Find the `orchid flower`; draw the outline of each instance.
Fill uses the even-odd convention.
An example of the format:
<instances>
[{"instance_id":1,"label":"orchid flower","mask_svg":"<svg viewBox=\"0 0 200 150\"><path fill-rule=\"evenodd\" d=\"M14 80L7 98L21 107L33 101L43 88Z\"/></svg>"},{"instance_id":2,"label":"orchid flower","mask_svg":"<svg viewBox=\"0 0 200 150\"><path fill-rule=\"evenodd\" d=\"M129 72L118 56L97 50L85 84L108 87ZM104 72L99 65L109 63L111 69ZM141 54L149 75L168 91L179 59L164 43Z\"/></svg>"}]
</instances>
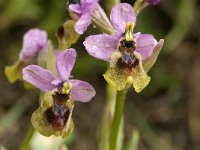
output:
<instances>
[{"instance_id":1,"label":"orchid flower","mask_svg":"<svg viewBox=\"0 0 200 150\"><path fill-rule=\"evenodd\" d=\"M48 43L47 45L47 35L46 31L35 28L36 29L31 29L26 32L23 37L23 44L22 49L20 52L18 61L16 61L13 65L9 66L6 66L5 71L5 73L9 81L9 82L14 83L16 80L21 79L21 71L23 67L24 66L37 59L39 52L43 57L46 53Z\"/></svg>"},{"instance_id":2,"label":"orchid flower","mask_svg":"<svg viewBox=\"0 0 200 150\"><path fill-rule=\"evenodd\" d=\"M79 17L79 18L75 25L75 31L79 34L83 34L86 30L88 26L92 23L92 17L91 13L96 9L97 9L98 5L98 0L82 0L78 1L72 1L72 4L69 5L69 10L72 12L76 13Z\"/></svg>"},{"instance_id":3,"label":"orchid flower","mask_svg":"<svg viewBox=\"0 0 200 150\"><path fill-rule=\"evenodd\" d=\"M58 51L56 61L56 66L58 77L56 78L51 72L36 65L30 65L24 68L22 72L24 80L32 84L38 88L43 92L46 93L44 96L40 106L32 115L32 123L35 128L42 134L46 136L54 135L57 136L61 135L64 138L68 136L71 132L73 128L73 122L71 118L73 107L74 106L73 101L86 102L90 101L95 95L95 91L93 87L89 83L79 80L74 79L70 79L70 74L75 63L76 55L76 51L71 48L59 53Z\"/></svg>"},{"instance_id":4,"label":"orchid flower","mask_svg":"<svg viewBox=\"0 0 200 150\"><path fill-rule=\"evenodd\" d=\"M150 81L150 77L147 74L143 67L143 63L149 64L147 66L152 66L155 61L151 59L152 56L155 60L163 44L163 40L157 42L153 35L149 34L141 34L140 32L133 34L133 30L136 23L136 16L134 10L132 6L126 3L120 3L113 7L110 15L110 19L115 30L114 35L110 35L104 34L94 35L87 37L83 43L88 53L95 58L110 62L110 66L104 75L105 80L119 90L121 90L125 88L127 84L132 84L136 92L139 92L147 86ZM151 65L146 62L147 60L151 60Z\"/></svg>"}]
</instances>

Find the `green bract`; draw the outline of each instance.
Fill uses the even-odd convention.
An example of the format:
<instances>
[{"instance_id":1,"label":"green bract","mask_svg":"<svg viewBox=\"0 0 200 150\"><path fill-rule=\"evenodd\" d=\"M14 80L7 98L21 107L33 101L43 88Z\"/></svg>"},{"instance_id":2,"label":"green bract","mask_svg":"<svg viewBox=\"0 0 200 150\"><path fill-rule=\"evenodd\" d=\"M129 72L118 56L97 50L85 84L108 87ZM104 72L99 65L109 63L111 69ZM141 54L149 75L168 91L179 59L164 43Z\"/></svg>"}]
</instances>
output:
<instances>
[{"instance_id":1,"label":"green bract","mask_svg":"<svg viewBox=\"0 0 200 150\"><path fill-rule=\"evenodd\" d=\"M57 37L59 44L60 51L61 50L66 50L64 49L69 48L72 44L76 43L79 38L79 34L76 33L74 29L75 21L71 20L66 21L62 26L61 25L57 32Z\"/></svg>"},{"instance_id":2,"label":"green bract","mask_svg":"<svg viewBox=\"0 0 200 150\"><path fill-rule=\"evenodd\" d=\"M6 66L5 69L5 74L7 78L10 83L14 83L16 80L21 79L22 79L22 75L21 73L24 62L20 60L19 60L10 66Z\"/></svg>"}]
</instances>

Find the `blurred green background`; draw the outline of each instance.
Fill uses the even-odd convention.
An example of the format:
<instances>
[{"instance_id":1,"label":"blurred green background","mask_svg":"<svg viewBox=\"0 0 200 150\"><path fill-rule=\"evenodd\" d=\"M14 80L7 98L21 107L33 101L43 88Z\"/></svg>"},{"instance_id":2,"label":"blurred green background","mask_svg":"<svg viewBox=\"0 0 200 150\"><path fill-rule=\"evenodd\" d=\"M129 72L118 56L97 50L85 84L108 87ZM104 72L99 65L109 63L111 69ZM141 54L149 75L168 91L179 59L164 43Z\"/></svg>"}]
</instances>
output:
<instances>
[{"instance_id":1,"label":"blurred green background","mask_svg":"<svg viewBox=\"0 0 200 150\"><path fill-rule=\"evenodd\" d=\"M196 0L161 0L161 4L156 6L149 6L138 16L136 28L135 30L144 33L149 33L155 35L156 39L165 38L165 43L157 62L149 73L152 78L150 85L140 94L136 94L133 90L130 90L126 101L125 114L125 144L130 137L132 129L137 128L140 134L139 150L162 150L166 149L179 150L200 150L200 50L200 2ZM68 16L66 8L66 0L0 0L0 146L2 145L9 150L15 150L19 148L31 124L30 120L32 112L38 107L39 90L29 91L24 89L23 83L19 81L12 85L8 83L4 73L4 66L13 64L17 59L22 46L22 38L24 33L31 28L39 28L47 30L50 39L57 45L55 33L59 25L63 23ZM77 49L78 57L73 73L74 77L80 79L87 81L94 85L97 92L96 97L90 102L86 104L76 103L73 115L76 128L76 138L67 145L70 150L93 150L97 149L97 133L105 106L105 87L106 83L102 76L106 69L106 63L100 60L96 60L87 54L82 44L85 37L100 32L91 26L84 36L81 37L76 45L71 46ZM105 9L107 1L99 1ZM135 0L122 0L126 2L133 4Z\"/></svg>"}]
</instances>

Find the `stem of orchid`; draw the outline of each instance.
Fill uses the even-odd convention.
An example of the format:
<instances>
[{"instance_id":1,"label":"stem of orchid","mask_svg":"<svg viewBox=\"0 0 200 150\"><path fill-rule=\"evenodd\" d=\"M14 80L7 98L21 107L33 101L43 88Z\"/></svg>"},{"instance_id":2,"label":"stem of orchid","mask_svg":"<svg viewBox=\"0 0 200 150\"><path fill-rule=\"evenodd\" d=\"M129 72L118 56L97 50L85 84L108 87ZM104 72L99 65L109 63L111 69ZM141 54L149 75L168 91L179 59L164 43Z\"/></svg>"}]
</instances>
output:
<instances>
[{"instance_id":1,"label":"stem of orchid","mask_svg":"<svg viewBox=\"0 0 200 150\"><path fill-rule=\"evenodd\" d=\"M32 124L30 128L29 128L28 132L25 137L24 139L21 147L20 150L27 150L30 142L35 130L32 126Z\"/></svg>"},{"instance_id":2,"label":"stem of orchid","mask_svg":"<svg viewBox=\"0 0 200 150\"><path fill-rule=\"evenodd\" d=\"M106 103L106 104L103 117L100 128L99 143L99 148L97 149L102 150L109 150L109 132L111 125L112 120L114 112L114 110L116 99L116 89L108 84L107 83L106 94L106 98L107 96Z\"/></svg>"},{"instance_id":3,"label":"stem of orchid","mask_svg":"<svg viewBox=\"0 0 200 150\"><path fill-rule=\"evenodd\" d=\"M111 125L111 129L109 142L110 150L116 150L117 148L117 141L120 129L121 120L123 115L124 107L124 105L126 97L127 89L123 89L125 90L119 91L118 90L117 95L115 108L114 117Z\"/></svg>"},{"instance_id":4,"label":"stem of orchid","mask_svg":"<svg viewBox=\"0 0 200 150\"><path fill-rule=\"evenodd\" d=\"M115 106L116 104L116 89L111 86L108 83L107 85L106 94L107 92L106 98L107 96L105 111L104 109L104 114L100 130L99 146L98 149L101 150L110 150L109 148L109 144L110 132L109 132L111 128ZM105 33L112 35L114 31L113 27L104 11L99 4L98 9L98 10L93 16L93 24L97 26L97 28L98 28ZM114 5L120 2L119 0L109 0L107 1L106 2L106 9L108 13ZM116 137L116 143L118 139ZM118 128L120 128L120 123ZM101 18L103 19L100 19Z\"/></svg>"}]
</instances>

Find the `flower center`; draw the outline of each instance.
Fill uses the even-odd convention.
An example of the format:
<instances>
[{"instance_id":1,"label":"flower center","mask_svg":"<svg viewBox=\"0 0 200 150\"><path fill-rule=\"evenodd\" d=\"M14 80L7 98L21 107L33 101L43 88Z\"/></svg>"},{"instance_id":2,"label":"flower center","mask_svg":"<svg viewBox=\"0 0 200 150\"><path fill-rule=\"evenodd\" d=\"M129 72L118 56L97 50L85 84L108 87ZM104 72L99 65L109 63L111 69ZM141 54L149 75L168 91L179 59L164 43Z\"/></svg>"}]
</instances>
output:
<instances>
[{"instance_id":1,"label":"flower center","mask_svg":"<svg viewBox=\"0 0 200 150\"><path fill-rule=\"evenodd\" d=\"M139 62L138 59L137 60L133 54L128 55L124 54L122 54L121 58L119 58L117 62L117 66L121 69L126 69L131 70L137 66Z\"/></svg>"},{"instance_id":2,"label":"flower center","mask_svg":"<svg viewBox=\"0 0 200 150\"><path fill-rule=\"evenodd\" d=\"M125 35L126 41L133 41L134 39L133 35L133 31L135 24L133 22L129 22L126 24Z\"/></svg>"},{"instance_id":3,"label":"flower center","mask_svg":"<svg viewBox=\"0 0 200 150\"><path fill-rule=\"evenodd\" d=\"M136 48L136 40L133 34L134 23L130 22L128 22L126 26L126 28L125 37L122 37L118 45L118 49L120 53L120 58L118 53L117 66L122 69L126 69L131 70L136 67L137 64L138 66L139 60L135 58L134 52Z\"/></svg>"},{"instance_id":4,"label":"flower center","mask_svg":"<svg viewBox=\"0 0 200 150\"><path fill-rule=\"evenodd\" d=\"M63 82L59 84L58 84L57 88L58 92L62 94L66 94L70 93L72 86L73 85L69 82Z\"/></svg>"},{"instance_id":5,"label":"flower center","mask_svg":"<svg viewBox=\"0 0 200 150\"><path fill-rule=\"evenodd\" d=\"M134 52L136 48L136 44L135 40L131 41L127 41L126 38L122 37L120 40L120 42L118 46L118 50L122 53L130 54L134 54L132 53ZM135 39L134 36L133 39Z\"/></svg>"},{"instance_id":6,"label":"flower center","mask_svg":"<svg viewBox=\"0 0 200 150\"><path fill-rule=\"evenodd\" d=\"M53 97L53 103L52 107L49 108L44 112L45 116L46 119L49 124L51 124L54 129L59 131L63 129L64 128L67 121L69 117L70 111L67 107L66 102L70 99L70 95L69 93L67 94L62 94L58 92L56 92L52 95Z\"/></svg>"}]
</instances>

